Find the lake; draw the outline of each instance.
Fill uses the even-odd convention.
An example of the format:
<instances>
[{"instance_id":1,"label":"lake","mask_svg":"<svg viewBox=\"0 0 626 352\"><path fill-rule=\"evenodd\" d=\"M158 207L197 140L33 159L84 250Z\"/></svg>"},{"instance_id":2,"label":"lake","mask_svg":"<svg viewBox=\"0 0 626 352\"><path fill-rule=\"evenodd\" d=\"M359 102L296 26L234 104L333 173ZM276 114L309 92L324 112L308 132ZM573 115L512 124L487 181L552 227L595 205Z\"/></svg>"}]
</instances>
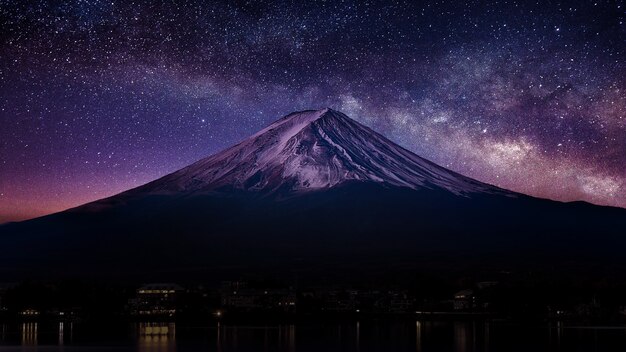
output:
<instances>
[{"instance_id":1,"label":"lake","mask_svg":"<svg viewBox=\"0 0 626 352\"><path fill-rule=\"evenodd\" d=\"M239 325L217 322L208 326L183 325L174 323L132 323L90 324L73 322L28 322L0 324L0 351L157 351L161 352L210 351L226 352L231 351L322 351L326 352L341 351L400 351L433 352L454 351L458 352L499 351L626 351L626 326L586 326L556 322L552 323L524 324L496 321L395 321L370 319L350 322L277 324L264 325L260 324Z\"/></svg>"}]
</instances>

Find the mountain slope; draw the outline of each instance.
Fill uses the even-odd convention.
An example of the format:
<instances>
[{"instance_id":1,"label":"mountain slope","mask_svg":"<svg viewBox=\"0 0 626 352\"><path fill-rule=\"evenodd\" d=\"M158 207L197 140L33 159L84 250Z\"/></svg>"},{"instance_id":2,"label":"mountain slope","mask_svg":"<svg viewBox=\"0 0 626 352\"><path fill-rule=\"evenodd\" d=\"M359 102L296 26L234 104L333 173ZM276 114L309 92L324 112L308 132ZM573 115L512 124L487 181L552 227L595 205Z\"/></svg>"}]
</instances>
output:
<instances>
[{"instance_id":1,"label":"mountain slope","mask_svg":"<svg viewBox=\"0 0 626 352\"><path fill-rule=\"evenodd\" d=\"M153 193L183 192L188 193L241 190L257 192L269 192L278 191L292 193L329 188L350 181L374 182L385 185L412 188L441 188L458 195L483 192L503 194L507 192L462 176L426 160L395 144L379 134L356 122L341 113L327 108L322 110L297 112L286 116L242 142L232 147L137 189L139 193Z\"/></svg>"}]
</instances>

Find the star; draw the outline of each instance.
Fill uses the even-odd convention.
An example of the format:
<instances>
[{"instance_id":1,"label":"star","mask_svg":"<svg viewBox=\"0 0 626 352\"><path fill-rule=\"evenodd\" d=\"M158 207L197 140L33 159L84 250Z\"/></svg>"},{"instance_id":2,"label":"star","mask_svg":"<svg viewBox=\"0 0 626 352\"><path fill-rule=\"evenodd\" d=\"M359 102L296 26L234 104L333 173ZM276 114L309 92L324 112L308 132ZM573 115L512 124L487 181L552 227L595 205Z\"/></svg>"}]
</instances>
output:
<instances>
[{"instance_id":1,"label":"star","mask_svg":"<svg viewBox=\"0 0 626 352\"><path fill-rule=\"evenodd\" d=\"M615 73L626 72L622 4L576 0L567 3L515 1L489 3L448 1L428 2L396 1L290 2L204 2L100 1L96 2L39 0L32 2L7 2L1 9L0 74L0 222L28 218L65 209L141 185L236 143L290 112L328 106L343 112L424 157L475 179L535 196L561 200L583 200L599 204L626 207L626 118L626 77Z\"/></svg>"}]
</instances>

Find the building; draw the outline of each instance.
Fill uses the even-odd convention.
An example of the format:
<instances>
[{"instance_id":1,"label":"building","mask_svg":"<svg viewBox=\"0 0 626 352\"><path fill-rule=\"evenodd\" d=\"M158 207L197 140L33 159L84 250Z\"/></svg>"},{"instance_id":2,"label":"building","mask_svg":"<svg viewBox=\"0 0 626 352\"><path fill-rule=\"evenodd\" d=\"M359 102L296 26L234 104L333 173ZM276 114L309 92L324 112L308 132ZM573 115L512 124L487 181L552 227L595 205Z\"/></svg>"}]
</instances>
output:
<instances>
[{"instance_id":1,"label":"building","mask_svg":"<svg viewBox=\"0 0 626 352\"><path fill-rule=\"evenodd\" d=\"M458 292L454 295L453 306L455 310L471 310L475 308L476 298L472 289L466 289Z\"/></svg>"},{"instance_id":2,"label":"building","mask_svg":"<svg viewBox=\"0 0 626 352\"><path fill-rule=\"evenodd\" d=\"M8 291L16 286L16 284L12 283L0 283L0 314L3 312L7 310L5 299L7 292Z\"/></svg>"},{"instance_id":3,"label":"building","mask_svg":"<svg viewBox=\"0 0 626 352\"><path fill-rule=\"evenodd\" d=\"M372 312L381 313L402 314L414 311L416 300L405 290L389 290L382 292L378 292L372 308Z\"/></svg>"},{"instance_id":4,"label":"building","mask_svg":"<svg viewBox=\"0 0 626 352\"><path fill-rule=\"evenodd\" d=\"M414 310L415 306L415 299L410 296L407 291L395 292L394 291L387 293L390 297L389 313L406 313Z\"/></svg>"},{"instance_id":5,"label":"building","mask_svg":"<svg viewBox=\"0 0 626 352\"><path fill-rule=\"evenodd\" d=\"M184 289L179 285L172 283L156 283L154 284L148 284L141 287L136 291L136 295L133 299L129 300L130 313L133 315L147 317L173 317L179 310L180 295L184 293Z\"/></svg>"},{"instance_id":6,"label":"building","mask_svg":"<svg viewBox=\"0 0 626 352\"><path fill-rule=\"evenodd\" d=\"M40 312L37 310L32 308L28 308L28 309L21 310L19 313L20 318L25 319L35 319L39 317L40 316Z\"/></svg>"},{"instance_id":7,"label":"building","mask_svg":"<svg viewBox=\"0 0 626 352\"><path fill-rule=\"evenodd\" d=\"M245 312L256 311L268 311L266 310L289 312L294 312L296 307L297 297L295 291L290 288L252 288L245 282L237 281L222 282L220 293L222 306L228 309Z\"/></svg>"},{"instance_id":8,"label":"building","mask_svg":"<svg viewBox=\"0 0 626 352\"><path fill-rule=\"evenodd\" d=\"M317 295L321 298L323 311L336 313L355 312L360 309L359 294L359 290L349 289L326 290L319 291Z\"/></svg>"}]
</instances>

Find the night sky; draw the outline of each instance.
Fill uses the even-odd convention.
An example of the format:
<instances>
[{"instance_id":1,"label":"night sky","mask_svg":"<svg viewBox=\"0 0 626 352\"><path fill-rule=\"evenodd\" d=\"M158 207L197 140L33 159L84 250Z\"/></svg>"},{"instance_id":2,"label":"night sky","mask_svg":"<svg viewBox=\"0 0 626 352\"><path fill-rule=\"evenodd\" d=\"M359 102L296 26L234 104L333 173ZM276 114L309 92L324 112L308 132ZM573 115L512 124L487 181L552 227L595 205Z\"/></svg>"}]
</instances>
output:
<instances>
[{"instance_id":1,"label":"night sky","mask_svg":"<svg viewBox=\"0 0 626 352\"><path fill-rule=\"evenodd\" d=\"M27 218L56 211L108 196L154 179L235 143L291 111L332 107L365 124L421 156L476 179L535 196L626 207L626 5L624 1L394 1L258 2L128 1L0 1L0 222Z\"/></svg>"}]
</instances>

